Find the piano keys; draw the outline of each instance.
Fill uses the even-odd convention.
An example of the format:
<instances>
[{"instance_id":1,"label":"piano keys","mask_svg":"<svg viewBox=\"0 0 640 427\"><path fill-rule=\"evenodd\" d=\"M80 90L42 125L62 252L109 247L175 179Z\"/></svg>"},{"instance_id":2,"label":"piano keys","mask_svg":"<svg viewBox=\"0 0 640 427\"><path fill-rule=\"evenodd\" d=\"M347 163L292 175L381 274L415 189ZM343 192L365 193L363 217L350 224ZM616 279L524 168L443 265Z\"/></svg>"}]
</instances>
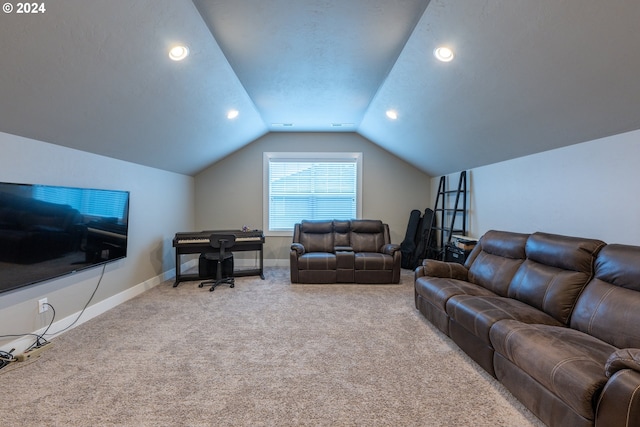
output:
<instances>
[{"instance_id":1,"label":"piano keys","mask_svg":"<svg viewBox=\"0 0 640 427\"><path fill-rule=\"evenodd\" d=\"M181 255L207 253L217 253L218 251L210 246L209 241L210 234L220 233L225 234L234 234L236 237L235 245L226 250L231 252L248 251L255 251L259 252L259 268L257 269L234 271L234 276L238 277L240 276L259 275L264 281L263 264L263 247L265 239L262 230L256 230L247 231L237 230L206 230L198 232L177 232L173 240L173 245L175 249L176 271L176 277L173 287L177 287L180 282L185 281L196 281L201 279L198 274L183 274L181 271L181 264L180 259Z\"/></svg>"},{"instance_id":2,"label":"piano keys","mask_svg":"<svg viewBox=\"0 0 640 427\"><path fill-rule=\"evenodd\" d=\"M193 244L209 244L209 239L210 235L215 233L234 234L236 238L237 243L264 241L264 236L261 230L248 231L232 230L218 230L214 231L188 232L177 232L173 242L173 247Z\"/></svg>"}]
</instances>

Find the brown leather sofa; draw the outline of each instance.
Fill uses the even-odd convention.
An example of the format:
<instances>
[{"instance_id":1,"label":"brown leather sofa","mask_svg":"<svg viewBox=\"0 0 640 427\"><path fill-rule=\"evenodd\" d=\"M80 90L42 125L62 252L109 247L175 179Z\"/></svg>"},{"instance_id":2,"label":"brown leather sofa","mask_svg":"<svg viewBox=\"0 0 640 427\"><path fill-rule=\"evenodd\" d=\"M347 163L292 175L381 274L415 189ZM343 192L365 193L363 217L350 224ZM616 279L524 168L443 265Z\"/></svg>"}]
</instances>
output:
<instances>
[{"instance_id":1,"label":"brown leather sofa","mask_svg":"<svg viewBox=\"0 0 640 427\"><path fill-rule=\"evenodd\" d=\"M290 254L291 283L400 283L401 255L399 244L391 244L388 225L379 220L349 220L315 221L304 220L300 223L295 225Z\"/></svg>"},{"instance_id":2,"label":"brown leather sofa","mask_svg":"<svg viewBox=\"0 0 640 427\"><path fill-rule=\"evenodd\" d=\"M415 271L415 303L418 310L481 366L495 377L548 426L640 426L640 247L605 243L601 241L543 233L523 234L489 230L480 240L463 265L426 259Z\"/></svg>"}]
</instances>

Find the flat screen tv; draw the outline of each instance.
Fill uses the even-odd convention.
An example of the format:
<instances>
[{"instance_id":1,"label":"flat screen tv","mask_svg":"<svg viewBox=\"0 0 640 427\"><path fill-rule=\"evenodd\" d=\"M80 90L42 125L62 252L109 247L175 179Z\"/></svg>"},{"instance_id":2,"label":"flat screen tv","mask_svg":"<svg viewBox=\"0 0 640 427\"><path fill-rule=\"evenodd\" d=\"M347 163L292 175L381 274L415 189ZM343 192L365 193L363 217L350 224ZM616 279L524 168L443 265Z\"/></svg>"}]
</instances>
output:
<instances>
[{"instance_id":1,"label":"flat screen tv","mask_svg":"<svg viewBox=\"0 0 640 427\"><path fill-rule=\"evenodd\" d=\"M0 183L0 293L52 279L64 275L126 257L127 253L129 191L94 189L11 183Z\"/></svg>"}]
</instances>

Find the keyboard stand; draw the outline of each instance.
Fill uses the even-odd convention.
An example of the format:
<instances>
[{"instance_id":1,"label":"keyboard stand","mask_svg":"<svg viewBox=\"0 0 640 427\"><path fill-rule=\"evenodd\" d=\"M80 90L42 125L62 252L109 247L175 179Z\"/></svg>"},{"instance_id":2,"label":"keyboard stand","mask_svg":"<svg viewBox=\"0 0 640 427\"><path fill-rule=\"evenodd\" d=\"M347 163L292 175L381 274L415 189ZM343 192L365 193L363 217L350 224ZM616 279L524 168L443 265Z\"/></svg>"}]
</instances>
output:
<instances>
[{"instance_id":1,"label":"keyboard stand","mask_svg":"<svg viewBox=\"0 0 640 427\"><path fill-rule=\"evenodd\" d=\"M218 254L218 251L210 246L208 242L188 243L181 243L174 238L176 275L173 287L177 287L180 282L189 281L197 281L203 279L197 274L183 274L181 270L181 255L208 253ZM263 255L264 237L262 234L261 238L237 241L236 244L227 250L228 252L259 251L259 268L255 269L250 269L234 270L233 277L238 277L259 275L262 280L264 280L263 261ZM207 233L213 234L212 231Z\"/></svg>"}]
</instances>

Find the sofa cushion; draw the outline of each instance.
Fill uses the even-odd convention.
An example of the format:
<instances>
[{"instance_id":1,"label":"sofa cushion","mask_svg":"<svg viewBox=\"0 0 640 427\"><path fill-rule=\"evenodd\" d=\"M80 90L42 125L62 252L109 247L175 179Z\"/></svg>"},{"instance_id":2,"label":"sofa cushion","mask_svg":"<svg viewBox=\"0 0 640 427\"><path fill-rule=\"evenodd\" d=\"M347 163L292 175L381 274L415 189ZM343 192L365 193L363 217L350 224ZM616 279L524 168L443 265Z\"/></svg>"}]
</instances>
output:
<instances>
[{"instance_id":1,"label":"sofa cushion","mask_svg":"<svg viewBox=\"0 0 640 427\"><path fill-rule=\"evenodd\" d=\"M357 233L383 233L383 224L381 220L368 220L364 219L362 220L352 220L350 223L351 228L350 231Z\"/></svg>"},{"instance_id":2,"label":"sofa cushion","mask_svg":"<svg viewBox=\"0 0 640 427\"><path fill-rule=\"evenodd\" d=\"M600 280L615 286L636 291L640 291L640 247L618 244L610 244L603 248L596 260L595 269L595 277Z\"/></svg>"},{"instance_id":3,"label":"sofa cushion","mask_svg":"<svg viewBox=\"0 0 640 427\"><path fill-rule=\"evenodd\" d=\"M390 255L381 253L363 252L355 252L355 270L392 270L394 266L394 258Z\"/></svg>"},{"instance_id":4,"label":"sofa cushion","mask_svg":"<svg viewBox=\"0 0 640 427\"><path fill-rule=\"evenodd\" d=\"M299 241L304 247L306 252L333 252L335 244L334 240L333 225L333 221L307 221L305 220L300 223L300 234Z\"/></svg>"},{"instance_id":5,"label":"sofa cushion","mask_svg":"<svg viewBox=\"0 0 640 427\"><path fill-rule=\"evenodd\" d=\"M473 258L469 268L469 281L490 290L494 293L506 297L509 283L525 258L525 246L529 234L523 234L491 230L483 235L471 254Z\"/></svg>"},{"instance_id":6,"label":"sofa cushion","mask_svg":"<svg viewBox=\"0 0 640 427\"><path fill-rule=\"evenodd\" d=\"M586 287L577 302L571 321L571 327L591 335L620 348L630 347L640 348L640 247L615 244L610 244L603 248L596 259L595 270L595 277Z\"/></svg>"},{"instance_id":7,"label":"sofa cushion","mask_svg":"<svg viewBox=\"0 0 640 427\"><path fill-rule=\"evenodd\" d=\"M298 266L299 270L335 270L337 265L336 260L336 256L330 253L316 252L309 252L311 253L306 253L298 258Z\"/></svg>"},{"instance_id":8,"label":"sofa cushion","mask_svg":"<svg viewBox=\"0 0 640 427\"><path fill-rule=\"evenodd\" d=\"M314 220L302 220L300 224L301 233L302 232L310 234L322 234L329 233L333 232L333 221L326 221L322 220L318 221Z\"/></svg>"},{"instance_id":9,"label":"sofa cushion","mask_svg":"<svg viewBox=\"0 0 640 427\"><path fill-rule=\"evenodd\" d=\"M350 241L350 246L353 248L354 252L379 252L382 247L386 242L384 234L384 226L381 220L351 220Z\"/></svg>"},{"instance_id":10,"label":"sofa cushion","mask_svg":"<svg viewBox=\"0 0 640 427\"><path fill-rule=\"evenodd\" d=\"M594 420L594 408L600 393L607 380L604 368L607 359L616 349L612 346L584 333L565 327L527 324L512 320L504 320L495 324L490 333L490 338L495 351L518 367L557 396L579 414L587 419Z\"/></svg>"},{"instance_id":11,"label":"sofa cushion","mask_svg":"<svg viewBox=\"0 0 640 427\"><path fill-rule=\"evenodd\" d=\"M452 297L457 295L494 296L497 295L485 288L465 281L450 278L428 277L421 277L416 280L414 285L416 293L427 300L433 305L440 308L444 312L446 309L446 303Z\"/></svg>"},{"instance_id":12,"label":"sofa cushion","mask_svg":"<svg viewBox=\"0 0 640 427\"><path fill-rule=\"evenodd\" d=\"M514 299L496 296L482 296L460 295L450 298L446 304L446 311L450 318L485 343L490 344L489 333L493 325L500 320L513 319L528 323L535 323L562 326L557 320L545 313L520 301Z\"/></svg>"},{"instance_id":13,"label":"sofa cushion","mask_svg":"<svg viewBox=\"0 0 640 427\"><path fill-rule=\"evenodd\" d=\"M334 238L334 242L335 246L342 246L346 247L350 246L349 234L351 223L349 220L333 220Z\"/></svg>"},{"instance_id":14,"label":"sofa cushion","mask_svg":"<svg viewBox=\"0 0 640 427\"><path fill-rule=\"evenodd\" d=\"M593 274L594 264L594 257L606 244L600 240L566 236L539 232L535 232L529 237L525 248L527 259L533 260L542 264L566 270L571 270Z\"/></svg>"},{"instance_id":15,"label":"sofa cushion","mask_svg":"<svg viewBox=\"0 0 640 427\"><path fill-rule=\"evenodd\" d=\"M605 244L601 240L579 238L543 233L534 233L528 239L525 247L527 259L518 270L509 285L508 296L537 308L552 316L562 323L567 324L578 297L593 275L595 259L596 255Z\"/></svg>"}]
</instances>

